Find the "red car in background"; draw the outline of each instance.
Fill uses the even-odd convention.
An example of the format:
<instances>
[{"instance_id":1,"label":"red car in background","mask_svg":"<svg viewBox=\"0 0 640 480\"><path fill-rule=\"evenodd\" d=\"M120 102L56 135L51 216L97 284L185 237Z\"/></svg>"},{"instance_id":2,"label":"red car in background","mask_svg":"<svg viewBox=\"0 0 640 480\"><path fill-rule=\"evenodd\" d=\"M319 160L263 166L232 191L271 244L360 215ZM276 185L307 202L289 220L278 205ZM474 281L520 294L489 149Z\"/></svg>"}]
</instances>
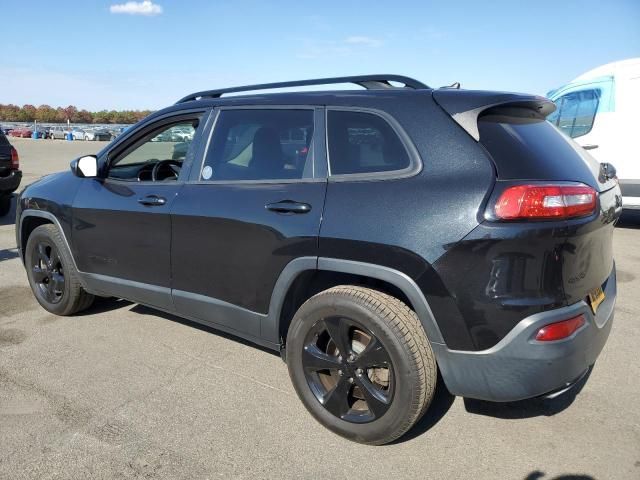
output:
<instances>
[{"instance_id":1,"label":"red car in background","mask_svg":"<svg viewBox=\"0 0 640 480\"><path fill-rule=\"evenodd\" d=\"M31 138L33 132L32 129L25 127L20 127L14 129L10 131L9 135L13 137L30 138Z\"/></svg>"}]
</instances>

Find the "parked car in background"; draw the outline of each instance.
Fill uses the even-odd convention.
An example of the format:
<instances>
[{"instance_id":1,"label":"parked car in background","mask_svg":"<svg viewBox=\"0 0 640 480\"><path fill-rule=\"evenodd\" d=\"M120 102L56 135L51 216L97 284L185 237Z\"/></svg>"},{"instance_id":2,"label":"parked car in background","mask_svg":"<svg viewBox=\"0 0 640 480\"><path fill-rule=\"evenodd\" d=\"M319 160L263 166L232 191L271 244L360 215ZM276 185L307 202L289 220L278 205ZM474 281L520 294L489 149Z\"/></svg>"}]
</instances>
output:
<instances>
[{"instance_id":1,"label":"parked car in background","mask_svg":"<svg viewBox=\"0 0 640 480\"><path fill-rule=\"evenodd\" d=\"M165 131L161 132L156 136L151 139L152 142L184 142L184 134L176 129L170 129Z\"/></svg>"},{"instance_id":2,"label":"parked car in background","mask_svg":"<svg viewBox=\"0 0 640 480\"><path fill-rule=\"evenodd\" d=\"M612 236L622 208L618 181L603 174L604 167L544 119L556 106L548 99L532 95L429 87L408 77L372 75L198 91L147 117L97 155L74 160L69 171L50 175L22 190L16 211L16 240L33 294L44 310L62 316L88 309L96 295L120 297L223 330L280 353L286 361L293 386L304 406L322 425L351 440L369 444L388 444L403 435L429 410L439 375L452 395L502 402L560 395L586 378L608 339L613 321L617 290ZM225 97L227 93L345 83L366 87L366 91L290 92ZM171 139L173 130L193 133L191 142L156 142L157 137Z\"/></svg>"},{"instance_id":3,"label":"parked car in background","mask_svg":"<svg viewBox=\"0 0 640 480\"><path fill-rule=\"evenodd\" d=\"M104 129L86 129L85 132L84 140L89 141L109 141L113 139L112 134L108 130Z\"/></svg>"},{"instance_id":4,"label":"parked car in background","mask_svg":"<svg viewBox=\"0 0 640 480\"><path fill-rule=\"evenodd\" d=\"M177 141L184 142L190 142L193 138L194 133L191 130L180 127L181 128L176 128L174 133L175 133L177 140Z\"/></svg>"},{"instance_id":5,"label":"parked car in background","mask_svg":"<svg viewBox=\"0 0 640 480\"><path fill-rule=\"evenodd\" d=\"M38 125L35 129L34 131L39 139L45 139L50 138L50 127L42 126Z\"/></svg>"},{"instance_id":6,"label":"parked car in background","mask_svg":"<svg viewBox=\"0 0 640 480\"><path fill-rule=\"evenodd\" d=\"M22 177L22 173L19 168L19 158L17 150L10 143L4 133L0 132L0 216L4 216L10 211L12 195L18 188Z\"/></svg>"},{"instance_id":7,"label":"parked car in background","mask_svg":"<svg viewBox=\"0 0 640 480\"><path fill-rule=\"evenodd\" d=\"M10 136L14 137L27 138L31 138L33 133L33 129L26 127L17 127L10 131Z\"/></svg>"},{"instance_id":8,"label":"parked car in background","mask_svg":"<svg viewBox=\"0 0 640 480\"><path fill-rule=\"evenodd\" d=\"M59 126L52 126L50 129L50 138L53 139L59 139L63 140L66 139L66 135L70 131L68 127L67 126L63 126L57 125Z\"/></svg>"},{"instance_id":9,"label":"parked car in background","mask_svg":"<svg viewBox=\"0 0 640 480\"><path fill-rule=\"evenodd\" d=\"M548 116L548 120L573 139L601 163L612 165L617 176L622 190L624 209L640 211L640 155L637 143L640 124L640 57L600 66L581 75L569 83L548 93L548 97L556 103L558 109Z\"/></svg>"},{"instance_id":10,"label":"parked car in background","mask_svg":"<svg viewBox=\"0 0 640 480\"><path fill-rule=\"evenodd\" d=\"M111 133L113 138L111 139L114 139L118 137L128 130L128 129L132 127L129 126L126 126L122 127L117 127L110 130Z\"/></svg>"},{"instance_id":11,"label":"parked car in background","mask_svg":"<svg viewBox=\"0 0 640 480\"><path fill-rule=\"evenodd\" d=\"M78 127L74 127L71 131L72 136L73 140L85 140L86 132L86 130Z\"/></svg>"}]
</instances>

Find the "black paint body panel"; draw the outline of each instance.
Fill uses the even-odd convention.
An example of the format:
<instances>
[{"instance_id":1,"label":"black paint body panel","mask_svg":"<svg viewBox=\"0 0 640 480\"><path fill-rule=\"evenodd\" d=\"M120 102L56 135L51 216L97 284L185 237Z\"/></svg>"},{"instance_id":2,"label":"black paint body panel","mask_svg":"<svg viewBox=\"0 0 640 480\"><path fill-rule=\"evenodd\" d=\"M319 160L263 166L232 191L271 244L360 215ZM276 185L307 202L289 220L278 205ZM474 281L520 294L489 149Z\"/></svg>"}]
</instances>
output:
<instances>
[{"instance_id":1,"label":"black paint body panel","mask_svg":"<svg viewBox=\"0 0 640 480\"><path fill-rule=\"evenodd\" d=\"M318 256L318 235L327 181L263 184L186 184L172 208L172 288L214 298L262 314L268 313L272 291L280 273L291 260L305 256ZM293 200L311 205L311 211L303 214L283 214L267 210L264 205L283 200Z\"/></svg>"},{"instance_id":2,"label":"black paint body panel","mask_svg":"<svg viewBox=\"0 0 640 480\"><path fill-rule=\"evenodd\" d=\"M473 349L473 344L458 310L453 296L446 288L439 274L432 268L432 264L455 245L478 225L480 212L487 196L493 187L495 175L492 163L481 148L461 129L428 97L403 102L399 100L385 107L407 133L421 156L423 168L417 176L397 180L329 182L320 240L320 255L324 257L341 258L381 265L401 271L411 277L422 290L445 338L446 343L455 341Z\"/></svg>"},{"instance_id":3,"label":"black paint body panel","mask_svg":"<svg viewBox=\"0 0 640 480\"><path fill-rule=\"evenodd\" d=\"M175 182L140 183L93 179L85 179L77 195L73 210L73 228L72 241L76 249L75 256L79 271L122 278L128 280L164 287L170 287L170 267L171 231L170 208L182 185ZM168 201L163 206L146 206L139 203L139 199L149 195L160 195Z\"/></svg>"},{"instance_id":4,"label":"black paint body panel","mask_svg":"<svg viewBox=\"0 0 640 480\"><path fill-rule=\"evenodd\" d=\"M20 224L21 211L28 209L41 210L49 212L57 218L66 237L72 238L72 204L78 190L85 180L77 177L68 171L48 175L25 187L20 196L16 211L16 226ZM20 238L21 232L17 229L16 233L18 246L25 247ZM71 246L74 256L78 253L72 244Z\"/></svg>"}]
</instances>

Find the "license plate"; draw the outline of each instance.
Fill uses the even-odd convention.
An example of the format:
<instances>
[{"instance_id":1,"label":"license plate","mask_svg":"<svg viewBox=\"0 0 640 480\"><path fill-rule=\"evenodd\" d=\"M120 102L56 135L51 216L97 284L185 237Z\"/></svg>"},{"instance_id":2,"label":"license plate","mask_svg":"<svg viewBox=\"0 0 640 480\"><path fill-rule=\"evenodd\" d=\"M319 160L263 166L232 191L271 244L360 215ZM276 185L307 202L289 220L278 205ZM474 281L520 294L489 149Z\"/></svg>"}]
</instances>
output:
<instances>
[{"instance_id":1,"label":"license plate","mask_svg":"<svg viewBox=\"0 0 640 480\"><path fill-rule=\"evenodd\" d=\"M588 294L591 307L594 314L595 314L599 305L603 302L605 298L605 294L603 291L602 287L598 287L593 290Z\"/></svg>"}]
</instances>

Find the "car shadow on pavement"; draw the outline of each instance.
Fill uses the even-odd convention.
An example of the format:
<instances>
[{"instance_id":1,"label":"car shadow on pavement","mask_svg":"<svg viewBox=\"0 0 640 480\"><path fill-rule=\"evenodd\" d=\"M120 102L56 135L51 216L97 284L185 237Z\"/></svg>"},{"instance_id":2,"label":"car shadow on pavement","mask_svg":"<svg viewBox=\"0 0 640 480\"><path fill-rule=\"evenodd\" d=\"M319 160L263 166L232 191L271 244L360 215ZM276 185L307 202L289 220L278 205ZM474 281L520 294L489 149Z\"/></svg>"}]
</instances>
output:
<instances>
[{"instance_id":1,"label":"car shadow on pavement","mask_svg":"<svg viewBox=\"0 0 640 480\"><path fill-rule=\"evenodd\" d=\"M258 344L249 341L229 333L224 332L215 328L182 318L175 315L138 304L136 304L129 310L132 312L145 315L151 315L162 318L194 328L198 329L211 334L240 343L276 356L280 356L278 352Z\"/></svg>"},{"instance_id":2,"label":"car shadow on pavement","mask_svg":"<svg viewBox=\"0 0 640 480\"><path fill-rule=\"evenodd\" d=\"M11 206L9 213L7 215L0 217L0 226L4 226L8 225L15 224L16 210L16 203L15 199L16 199L15 195L12 195L12 199Z\"/></svg>"},{"instance_id":3,"label":"car shadow on pavement","mask_svg":"<svg viewBox=\"0 0 640 480\"><path fill-rule=\"evenodd\" d=\"M589 475L583 474L565 474L558 476L550 477L546 477L544 472L538 470L533 472L532 472L523 479L526 480L595 480L595 478Z\"/></svg>"},{"instance_id":4,"label":"car shadow on pavement","mask_svg":"<svg viewBox=\"0 0 640 480\"><path fill-rule=\"evenodd\" d=\"M435 395L431 403L423 417L403 436L391 443L391 445L403 443L413 439L425 433L438 423L446 414L449 410L454 402L455 398L447 389L439 372L436 386Z\"/></svg>"},{"instance_id":5,"label":"car shadow on pavement","mask_svg":"<svg viewBox=\"0 0 640 480\"><path fill-rule=\"evenodd\" d=\"M630 229L640 229L640 211L628 211L630 212L625 211L621 216L615 227L621 228Z\"/></svg>"},{"instance_id":6,"label":"car shadow on pavement","mask_svg":"<svg viewBox=\"0 0 640 480\"><path fill-rule=\"evenodd\" d=\"M19 254L16 248L12 248L14 249L4 249L0 250L0 262L2 262L7 260L11 260L19 257Z\"/></svg>"},{"instance_id":7,"label":"car shadow on pavement","mask_svg":"<svg viewBox=\"0 0 640 480\"><path fill-rule=\"evenodd\" d=\"M121 308L132 305L133 303L129 301L112 297L102 297L96 296L94 301L90 308L74 314L74 316L80 317L85 316L108 312Z\"/></svg>"},{"instance_id":8,"label":"car shadow on pavement","mask_svg":"<svg viewBox=\"0 0 640 480\"><path fill-rule=\"evenodd\" d=\"M481 415L503 419L522 419L543 416L552 416L561 412L570 406L585 385L593 370L591 368L584 377L577 382L570 390L554 398L536 398L512 402L505 402L499 403L465 398L464 403L466 411L473 414Z\"/></svg>"}]
</instances>

